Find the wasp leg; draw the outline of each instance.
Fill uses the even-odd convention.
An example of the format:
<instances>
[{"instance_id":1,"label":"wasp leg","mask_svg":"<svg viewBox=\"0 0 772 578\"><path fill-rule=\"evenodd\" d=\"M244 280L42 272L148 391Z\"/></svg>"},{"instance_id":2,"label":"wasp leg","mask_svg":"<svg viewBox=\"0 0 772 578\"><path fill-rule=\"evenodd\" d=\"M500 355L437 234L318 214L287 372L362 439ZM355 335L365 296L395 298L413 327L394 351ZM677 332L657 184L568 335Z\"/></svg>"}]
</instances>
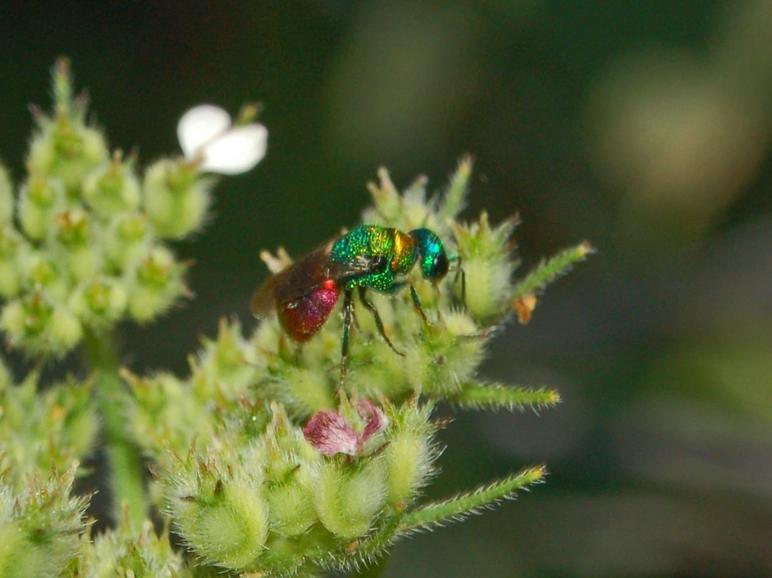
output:
<instances>
[{"instance_id":1,"label":"wasp leg","mask_svg":"<svg viewBox=\"0 0 772 578\"><path fill-rule=\"evenodd\" d=\"M417 292L414 286L411 283L409 286L411 298L415 309L422 319L425 325L432 326L428 319L423 309Z\"/></svg>"},{"instance_id":2,"label":"wasp leg","mask_svg":"<svg viewBox=\"0 0 772 578\"><path fill-rule=\"evenodd\" d=\"M433 287L435 294L436 303L439 304L441 301L441 292L439 286L434 282ZM440 323L444 324L444 320L441 309L437 306L436 313L437 319Z\"/></svg>"},{"instance_id":3,"label":"wasp leg","mask_svg":"<svg viewBox=\"0 0 772 578\"><path fill-rule=\"evenodd\" d=\"M357 333L361 333L361 327L359 323L356 308L355 306L352 306L352 325L355 334Z\"/></svg>"},{"instance_id":4,"label":"wasp leg","mask_svg":"<svg viewBox=\"0 0 772 578\"><path fill-rule=\"evenodd\" d=\"M370 311L374 318L378 330L381 336L387 343L392 350L399 355L404 357L405 354L396 348L385 332L382 320L377 309L371 301L367 297L366 292L366 288L359 286L359 297L364 306Z\"/></svg>"},{"instance_id":5,"label":"wasp leg","mask_svg":"<svg viewBox=\"0 0 772 578\"><path fill-rule=\"evenodd\" d=\"M343 319L343 332L341 348L340 386L341 388L344 383L347 371L347 362L349 346L349 334L352 321L353 301L353 293L352 289L346 289L344 294Z\"/></svg>"},{"instance_id":6,"label":"wasp leg","mask_svg":"<svg viewBox=\"0 0 772 578\"><path fill-rule=\"evenodd\" d=\"M467 307L466 300L466 277L465 272L462 266L462 260L460 256L457 256L455 260L457 261L457 265L456 272L454 279L454 284L458 283L460 278L461 284L461 302L464 309L468 308Z\"/></svg>"}]
</instances>

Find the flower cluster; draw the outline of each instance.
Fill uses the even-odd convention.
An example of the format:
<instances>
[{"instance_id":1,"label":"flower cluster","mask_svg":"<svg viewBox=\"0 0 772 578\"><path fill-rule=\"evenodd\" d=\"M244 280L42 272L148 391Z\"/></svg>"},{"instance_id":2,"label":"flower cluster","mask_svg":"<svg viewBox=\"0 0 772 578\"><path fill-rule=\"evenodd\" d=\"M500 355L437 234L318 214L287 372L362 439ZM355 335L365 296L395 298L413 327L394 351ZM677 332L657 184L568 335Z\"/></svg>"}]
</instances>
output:
<instances>
[{"instance_id":1,"label":"flower cluster","mask_svg":"<svg viewBox=\"0 0 772 578\"><path fill-rule=\"evenodd\" d=\"M367 549L369 534L387 529L404 512L432 470L432 462L437 455L431 438L436 428L429 419L431 407L413 402L397 407L389 405L383 410L368 401L349 402L344 396L338 412L329 412L311 421L304 430L293 424L279 404L269 404L270 420L261 431L246 436L242 427L223 428L205 447L198 446L184 461L171 461L160 477L162 501L176 529L193 551L210 564L238 571L258 571L273 575L293 574L336 556L352 556Z\"/></svg>"},{"instance_id":2,"label":"flower cluster","mask_svg":"<svg viewBox=\"0 0 772 578\"><path fill-rule=\"evenodd\" d=\"M54 69L55 106L50 116L35 108L36 129L26 161L27 173L17 193L6 170L0 167L0 297L7 301L0 315L0 326L13 346L32 354L60 356L79 343L85 331L105 332L123 318L146 324L165 312L187 292L184 281L186 265L177 259L167 242L187 237L202 227L210 202L211 172L231 174L250 169L265 155L266 129L244 117L240 126L232 128L227 113L210 105L199 106L182 117L178 129L185 157L158 160L140 172L136 155L125 156L119 149L111 153L102 130L88 124L86 99L73 97L67 61L61 60Z\"/></svg>"},{"instance_id":3,"label":"flower cluster","mask_svg":"<svg viewBox=\"0 0 772 578\"><path fill-rule=\"evenodd\" d=\"M54 73L55 108L50 116L39 112L22 185L16 192L5 170L0 169L0 296L5 300L0 325L12 345L39 358L63 355L85 338L90 377L39 388L35 371L17 385L0 363L0 576L86 578L154 576L159 578L286 577L355 568L382 558L395 540L488 507L543 479L546 470L539 465L441 501L427 503L420 494L434 473L440 450L435 434L447 421L433 416L436 405L446 402L463 409L508 409L550 406L560 401L556 391L486 382L478 373L490 339L512 318L527 324L546 286L592 251L586 242L564 251L519 277L513 249L514 218L493 226L485 213L469 223L460 221L472 167L465 157L441 194L429 198L423 178L399 193L384 169L370 189L373 201L362 221L407 231L425 227L436 233L449 251L450 275L434 284L415 271L406 280L416 290L370 295L380 321L367 303L356 301L345 381L341 381L342 316L335 312L302 348L285 334L275 316L262 319L250 333L236 321L222 321L217 337L204 340L185 378L164 371L142 376L121 368L109 334L120 320L151 321L185 295L184 270L168 245L199 230L208 210L212 173L233 174L252 168L265 155L266 129L253 121L256 108L248 106L234 122L222 109L206 104L185 113L177 126L183 157L162 159L139 171L136 157L109 151L102 132L85 122L85 101L73 97L67 63L59 62ZM72 497L72 480L86 472L78 464L94 447L101 422L109 477L114 526L93 536L84 517L88 497ZM292 261L281 248L276 257L265 252L264 260L274 274ZM159 533L147 519L151 504L164 526ZM154 474L146 485L144 463Z\"/></svg>"}]
</instances>

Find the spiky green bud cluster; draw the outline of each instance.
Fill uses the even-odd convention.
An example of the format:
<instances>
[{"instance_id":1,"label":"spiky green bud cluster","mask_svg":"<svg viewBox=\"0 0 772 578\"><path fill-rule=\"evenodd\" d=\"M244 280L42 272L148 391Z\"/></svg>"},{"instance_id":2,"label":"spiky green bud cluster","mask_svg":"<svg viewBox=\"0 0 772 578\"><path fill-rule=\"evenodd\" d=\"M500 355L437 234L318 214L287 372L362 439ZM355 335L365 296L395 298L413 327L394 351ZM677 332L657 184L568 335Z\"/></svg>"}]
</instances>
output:
<instances>
[{"instance_id":1,"label":"spiky green bud cluster","mask_svg":"<svg viewBox=\"0 0 772 578\"><path fill-rule=\"evenodd\" d=\"M193 552L208 564L242 572L256 572L262 575L294 575L303 569L310 569L322 562L342 567L359 557L358 545L373 533L388 532L395 537L394 520L403 515L432 471L432 463L437 454L432 439L435 427L429 420L431 407L410 402L398 407L387 405L381 427L355 455L336 453L328 456L314 445L312 435L293 424L279 404L274 403L264 410L271 418L261 431L246 435L242 426L232 423L219 429L206 445L198 443L186 456L166 461L166 469L159 477L165 508L177 531ZM355 405L344 398L337 417L355 425ZM367 427L358 422L355 426L362 431Z\"/></svg>"},{"instance_id":2,"label":"spiky green bud cluster","mask_svg":"<svg viewBox=\"0 0 772 578\"><path fill-rule=\"evenodd\" d=\"M74 466L61 476L52 475L45 480L37 475L28 476L22 490L17 490L0 477L0 576L18 578L36 578L61 576L66 567L74 563L80 544L80 536L86 529L84 514L88 498L70 496L75 470Z\"/></svg>"},{"instance_id":3,"label":"spiky green bud cluster","mask_svg":"<svg viewBox=\"0 0 772 578\"><path fill-rule=\"evenodd\" d=\"M55 106L50 116L36 110L37 128L30 145L26 173L17 196L6 170L0 167L0 297L8 301L0 314L0 325L11 345L37 355L62 355L77 345L87 330L104 331L126 318L145 324L162 314L187 293L183 278L186 266L175 257L165 240L185 238L202 226L208 205L211 179L202 177L196 162L163 159L149 166L141 178L136 157L125 158L119 150L111 155L103 131L86 123L87 107L86 99L73 97L67 61L60 61L53 71Z\"/></svg>"},{"instance_id":4,"label":"spiky green bud cluster","mask_svg":"<svg viewBox=\"0 0 772 578\"><path fill-rule=\"evenodd\" d=\"M44 476L53 469L64 472L73 462L83 459L94 446L98 427L97 416L90 402L91 384L81 384L71 379L63 383L51 386L41 393L37 389L38 376L32 372L20 385L14 385L4 365L0 362L0 454L0 470L4 471L6 484L20 491L30 476Z\"/></svg>"},{"instance_id":5,"label":"spiky green bud cluster","mask_svg":"<svg viewBox=\"0 0 772 578\"><path fill-rule=\"evenodd\" d=\"M94 536L84 535L81 545L80 553L64 576L68 578L193 578L193 571L185 564L181 555L172 548L167 530L158 535L149 521L144 524L139 532L134 532L125 520L117 528L111 529Z\"/></svg>"}]
</instances>

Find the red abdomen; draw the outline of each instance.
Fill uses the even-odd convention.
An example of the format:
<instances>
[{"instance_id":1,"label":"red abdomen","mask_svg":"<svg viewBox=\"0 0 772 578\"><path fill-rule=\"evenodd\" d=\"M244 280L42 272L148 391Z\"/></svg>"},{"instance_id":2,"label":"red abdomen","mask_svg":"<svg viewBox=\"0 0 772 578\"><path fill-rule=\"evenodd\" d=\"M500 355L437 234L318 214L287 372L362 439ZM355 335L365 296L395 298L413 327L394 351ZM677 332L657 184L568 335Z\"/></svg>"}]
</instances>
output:
<instances>
[{"instance_id":1,"label":"red abdomen","mask_svg":"<svg viewBox=\"0 0 772 578\"><path fill-rule=\"evenodd\" d=\"M321 327L325 322L336 305L339 294L338 288L333 282L328 282L308 294L283 304L277 304L277 312L279 321L286 333L296 341L305 342L318 332Z\"/></svg>"}]
</instances>

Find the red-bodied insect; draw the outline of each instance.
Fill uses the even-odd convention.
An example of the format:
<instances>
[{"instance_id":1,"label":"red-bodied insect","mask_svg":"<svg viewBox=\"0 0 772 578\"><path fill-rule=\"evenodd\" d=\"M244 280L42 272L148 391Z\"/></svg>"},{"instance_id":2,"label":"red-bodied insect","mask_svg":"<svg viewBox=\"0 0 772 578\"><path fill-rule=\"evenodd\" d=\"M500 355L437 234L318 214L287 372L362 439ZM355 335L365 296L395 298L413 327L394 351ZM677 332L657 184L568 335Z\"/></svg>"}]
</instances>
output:
<instances>
[{"instance_id":1,"label":"red-bodied insect","mask_svg":"<svg viewBox=\"0 0 772 578\"><path fill-rule=\"evenodd\" d=\"M367 296L368 288L383 293L394 293L405 286L409 287L414 307L426 323L427 319L415 288L406 281L407 275L416 263L420 263L421 273L428 281L437 282L447 275L450 260L439 237L429 229L418 229L405 233L396 229L372 225L362 225L315 250L268 279L255 293L250 304L256 317L263 317L275 310L282 328L292 339L304 343L319 331L335 307L342 291L344 298L344 315L341 366L341 380L345 376L350 328L353 317L353 293L356 288L361 301L374 317L380 335L396 353L403 355L393 344L386 334L379 313ZM463 294L463 272L461 272Z\"/></svg>"}]
</instances>

